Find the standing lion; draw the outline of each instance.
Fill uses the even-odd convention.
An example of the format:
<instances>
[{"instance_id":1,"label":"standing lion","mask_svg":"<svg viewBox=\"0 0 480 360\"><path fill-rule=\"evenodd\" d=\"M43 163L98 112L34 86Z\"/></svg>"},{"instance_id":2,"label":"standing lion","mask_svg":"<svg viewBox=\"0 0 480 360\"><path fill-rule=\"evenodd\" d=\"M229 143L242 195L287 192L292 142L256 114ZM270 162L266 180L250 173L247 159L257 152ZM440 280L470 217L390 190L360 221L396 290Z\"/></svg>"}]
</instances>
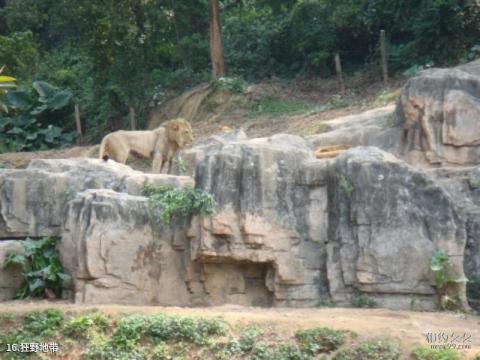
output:
<instances>
[{"instance_id":1,"label":"standing lion","mask_svg":"<svg viewBox=\"0 0 480 360\"><path fill-rule=\"evenodd\" d=\"M131 150L146 158L153 158L152 171L155 173L171 172L172 160L178 150L183 148L194 140L190 123L183 119L179 118L165 122L159 127L153 130L141 131L129 131L121 130L108 134L101 141L99 157L105 161L111 159L117 162L125 164Z\"/></svg>"}]
</instances>

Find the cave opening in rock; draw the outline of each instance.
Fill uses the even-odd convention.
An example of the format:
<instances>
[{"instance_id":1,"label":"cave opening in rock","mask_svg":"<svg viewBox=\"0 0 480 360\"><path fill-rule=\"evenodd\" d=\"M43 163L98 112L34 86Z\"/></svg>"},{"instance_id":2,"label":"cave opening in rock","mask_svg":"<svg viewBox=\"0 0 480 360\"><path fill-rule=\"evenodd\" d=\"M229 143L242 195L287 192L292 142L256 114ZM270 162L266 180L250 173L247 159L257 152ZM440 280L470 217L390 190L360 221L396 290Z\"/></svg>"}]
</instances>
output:
<instances>
[{"instance_id":1,"label":"cave opening in rock","mask_svg":"<svg viewBox=\"0 0 480 360\"><path fill-rule=\"evenodd\" d=\"M204 263L205 288L209 295L211 304L213 305L234 304L248 306L269 307L273 306L274 300L274 293L267 286L266 281L272 270L272 265L268 263L239 262L235 263Z\"/></svg>"}]
</instances>

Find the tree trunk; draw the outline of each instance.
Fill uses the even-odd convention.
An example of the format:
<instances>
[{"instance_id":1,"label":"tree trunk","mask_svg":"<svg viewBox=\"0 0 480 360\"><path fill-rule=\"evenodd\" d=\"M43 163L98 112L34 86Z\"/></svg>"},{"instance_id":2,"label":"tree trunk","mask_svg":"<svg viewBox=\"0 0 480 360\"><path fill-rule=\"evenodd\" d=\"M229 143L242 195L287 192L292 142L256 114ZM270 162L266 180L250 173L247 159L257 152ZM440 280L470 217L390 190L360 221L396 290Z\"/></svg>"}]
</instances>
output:
<instances>
[{"instance_id":1,"label":"tree trunk","mask_svg":"<svg viewBox=\"0 0 480 360\"><path fill-rule=\"evenodd\" d=\"M225 75L225 66L224 62L223 49L221 37L220 19L220 15L219 0L210 0L210 48L212 67L212 76L216 79Z\"/></svg>"}]
</instances>

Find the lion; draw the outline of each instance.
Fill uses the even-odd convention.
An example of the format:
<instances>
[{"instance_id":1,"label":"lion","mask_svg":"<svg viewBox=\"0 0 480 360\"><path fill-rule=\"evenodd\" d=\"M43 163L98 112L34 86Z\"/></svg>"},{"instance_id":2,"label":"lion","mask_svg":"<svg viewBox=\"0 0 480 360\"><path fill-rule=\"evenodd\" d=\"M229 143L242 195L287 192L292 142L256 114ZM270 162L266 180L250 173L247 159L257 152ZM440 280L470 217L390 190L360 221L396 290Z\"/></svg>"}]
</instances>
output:
<instances>
[{"instance_id":1,"label":"lion","mask_svg":"<svg viewBox=\"0 0 480 360\"><path fill-rule=\"evenodd\" d=\"M152 172L159 173L170 172L172 165L172 159L178 151L193 141L192 127L189 122L181 118L167 121L157 128L153 130L137 131L129 131L121 130L110 133L103 138L100 146L99 157L105 161L111 159L120 163L125 164L131 151L149 159L153 158L152 167Z\"/></svg>"}]
</instances>

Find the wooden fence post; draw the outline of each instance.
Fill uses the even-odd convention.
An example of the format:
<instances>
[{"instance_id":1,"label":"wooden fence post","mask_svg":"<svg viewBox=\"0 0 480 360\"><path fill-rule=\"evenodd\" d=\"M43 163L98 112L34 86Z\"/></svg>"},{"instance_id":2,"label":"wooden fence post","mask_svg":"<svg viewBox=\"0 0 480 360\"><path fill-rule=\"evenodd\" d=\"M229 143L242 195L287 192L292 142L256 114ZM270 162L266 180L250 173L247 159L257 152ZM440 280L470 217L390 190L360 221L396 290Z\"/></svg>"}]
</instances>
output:
<instances>
[{"instance_id":1,"label":"wooden fence post","mask_svg":"<svg viewBox=\"0 0 480 360\"><path fill-rule=\"evenodd\" d=\"M388 85L388 75L387 56L386 43L385 34L385 30L380 30L380 42L381 60L383 76L384 85Z\"/></svg>"},{"instance_id":2,"label":"wooden fence post","mask_svg":"<svg viewBox=\"0 0 480 360\"><path fill-rule=\"evenodd\" d=\"M341 63L340 56L337 52L335 55L335 66L337 78L337 80L340 90L341 94L345 94L345 88L343 79Z\"/></svg>"},{"instance_id":3,"label":"wooden fence post","mask_svg":"<svg viewBox=\"0 0 480 360\"><path fill-rule=\"evenodd\" d=\"M130 124L131 130L136 130L136 126L135 111L133 107L131 105L129 108L129 112Z\"/></svg>"},{"instance_id":4,"label":"wooden fence post","mask_svg":"<svg viewBox=\"0 0 480 360\"><path fill-rule=\"evenodd\" d=\"M83 135L82 130L80 113L79 106L78 104L75 104L75 116L76 128L78 135L77 140L77 144L79 145L83 144Z\"/></svg>"}]
</instances>

